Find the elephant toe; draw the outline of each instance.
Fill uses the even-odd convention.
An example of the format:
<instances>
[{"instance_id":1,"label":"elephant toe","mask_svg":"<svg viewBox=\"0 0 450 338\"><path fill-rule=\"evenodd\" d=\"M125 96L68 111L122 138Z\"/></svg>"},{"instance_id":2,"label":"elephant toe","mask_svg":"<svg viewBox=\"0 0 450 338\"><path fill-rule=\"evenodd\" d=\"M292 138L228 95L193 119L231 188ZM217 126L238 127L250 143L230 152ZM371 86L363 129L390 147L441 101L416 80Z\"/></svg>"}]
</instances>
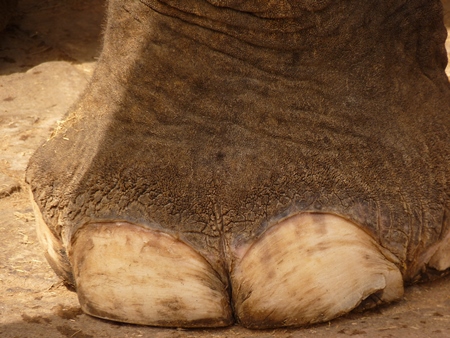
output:
<instances>
[{"instance_id":1,"label":"elephant toe","mask_svg":"<svg viewBox=\"0 0 450 338\"><path fill-rule=\"evenodd\" d=\"M264 328L282 326L299 326L307 324L326 321L348 312L362 304L365 300L376 297L379 302L386 303L399 299L403 294L403 281L401 273L394 263L388 259L390 255L383 249L366 233L354 224L340 217L329 214L311 214L305 213L288 218L269 229L243 253L232 274L233 298L237 318L245 326L252 328Z\"/></svg>"},{"instance_id":2,"label":"elephant toe","mask_svg":"<svg viewBox=\"0 0 450 338\"><path fill-rule=\"evenodd\" d=\"M232 316L225 285L204 258L184 242L168 234L125 222L89 224L79 229L73 239L69 254L73 268L77 291L81 306L84 312L94 316L117 321L138 324L161 326L192 327L225 326L232 323Z\"/></svg>"}]
</instances>

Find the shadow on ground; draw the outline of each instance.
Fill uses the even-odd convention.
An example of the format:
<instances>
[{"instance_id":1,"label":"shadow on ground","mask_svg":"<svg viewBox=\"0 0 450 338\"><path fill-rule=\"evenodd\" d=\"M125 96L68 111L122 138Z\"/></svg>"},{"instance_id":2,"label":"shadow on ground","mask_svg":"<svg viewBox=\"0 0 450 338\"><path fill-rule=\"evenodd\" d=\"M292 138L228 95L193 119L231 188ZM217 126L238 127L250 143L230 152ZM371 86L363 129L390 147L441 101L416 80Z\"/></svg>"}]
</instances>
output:
<instances>
[{"instance_id":1,"label":"shadow on ground","mask_svg":"<svg viewBox=\"0 0 450 338\"><path fill-rule=\"evenodd\" d=\"M24 72L41 63L52 61L65 61L71 63L83 63L95 61L101 49L101 35L106 5L104 0L91 1L87 0L64 0L60 1L52 0L39 1L31 0L21 0L19 4L18 12L12 19L10 23L0 35L0 76L17 72Z\"/></svg>"}]
</instances>

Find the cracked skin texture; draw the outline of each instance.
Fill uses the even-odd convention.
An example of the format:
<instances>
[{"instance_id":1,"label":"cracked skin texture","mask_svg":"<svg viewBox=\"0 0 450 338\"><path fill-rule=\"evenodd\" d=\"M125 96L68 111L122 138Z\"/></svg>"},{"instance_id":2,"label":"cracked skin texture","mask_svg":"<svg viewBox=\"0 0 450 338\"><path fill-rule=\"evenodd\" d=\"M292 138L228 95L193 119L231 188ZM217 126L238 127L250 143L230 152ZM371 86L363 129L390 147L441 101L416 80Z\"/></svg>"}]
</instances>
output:
<instances>
[{"instance_id":1,"label":"cracked skin texture","mask_svg":"<svg viewBox=\"0 0 450 338\"><path fill-rule=\"evenodd\" d=\"M444 42L446 36L440 2L432 0L358 1L300 1L294 5L286 0L274 8L270 2L149 0L123 2L112 0L109 6L104 48L92 81L65 121L31 159L27 172L27 180L45 223L65 248L79 227L90 222L112 220L133 222L172 234L189 244L208 260L225 282L233 264L232 250L255 240L271 225L286 216L307 211L337 214L357 224L397 257L405 281L414 281L424 268L426 251L442 238L449 229L450 125L450 89L444 70L447 61ZM59 272L70 284L71 278L69 269Z\"/></svg>"}]
</instances>

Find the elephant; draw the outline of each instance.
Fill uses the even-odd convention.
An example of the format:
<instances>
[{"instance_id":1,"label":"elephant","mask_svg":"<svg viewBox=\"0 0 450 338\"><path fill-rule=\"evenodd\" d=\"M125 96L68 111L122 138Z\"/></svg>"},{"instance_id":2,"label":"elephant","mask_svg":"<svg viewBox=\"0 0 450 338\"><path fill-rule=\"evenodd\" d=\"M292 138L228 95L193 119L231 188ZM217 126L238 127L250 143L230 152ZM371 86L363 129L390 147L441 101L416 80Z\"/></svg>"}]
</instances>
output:
<instances>
[{"instance_id":1,"label":"elephant","mask_svg":"<svg viewBox=\"0 0 450 338\"><path fill-rule=\"evenodd\" d=\"M236 323L252 329L294 327L327 321L350 312L400 300L407 284L446 274L450 266L450 86L444 71L447 63L442 4L437 0L351 0L246 1L232 0L109 0L102 52L91 82L59 126L31 158L25 175L37 221L38 236L48 262L68 286L76 291L84 313L119 322L168 327L222 327Z\"/></svg>"}]
</instances>

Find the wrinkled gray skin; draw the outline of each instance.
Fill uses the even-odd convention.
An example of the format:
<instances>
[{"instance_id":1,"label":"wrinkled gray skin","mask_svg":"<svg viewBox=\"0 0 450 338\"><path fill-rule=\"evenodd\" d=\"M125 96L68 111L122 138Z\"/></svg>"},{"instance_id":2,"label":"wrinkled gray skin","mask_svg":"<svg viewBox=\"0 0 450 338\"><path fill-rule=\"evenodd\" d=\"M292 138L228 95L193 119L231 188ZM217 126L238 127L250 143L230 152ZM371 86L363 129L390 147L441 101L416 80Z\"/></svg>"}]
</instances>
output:
<instances>
[{"instance_id":1,"label":"wrinkled gray skin","mask_svg":"<svg viewBox=\"0 0 450 338\"><path fill-rule=\"evenodd\" d=\"M405 282L417 279L425 269L422 254L450 230L450 217L450 88L444 69L447 63L444 41L446 36L440 1L434 0L333 1L281 1L274 6L268 1L198 0L194 1L110 1L103 51L91 84L70 112L66 123L31 159L27 173L27 180L44 220L56 237L68 239L84 224L100 220L126 220L177 235L205 257L216 257L209 262L225 282L233 262L225 258L230 247L253 241L266 228L282 217L302 211L310 211L337 214L357 224L397 257ZM70 264L56 270L69 283L73 283Z\"/></svg>"}]
</instances>

